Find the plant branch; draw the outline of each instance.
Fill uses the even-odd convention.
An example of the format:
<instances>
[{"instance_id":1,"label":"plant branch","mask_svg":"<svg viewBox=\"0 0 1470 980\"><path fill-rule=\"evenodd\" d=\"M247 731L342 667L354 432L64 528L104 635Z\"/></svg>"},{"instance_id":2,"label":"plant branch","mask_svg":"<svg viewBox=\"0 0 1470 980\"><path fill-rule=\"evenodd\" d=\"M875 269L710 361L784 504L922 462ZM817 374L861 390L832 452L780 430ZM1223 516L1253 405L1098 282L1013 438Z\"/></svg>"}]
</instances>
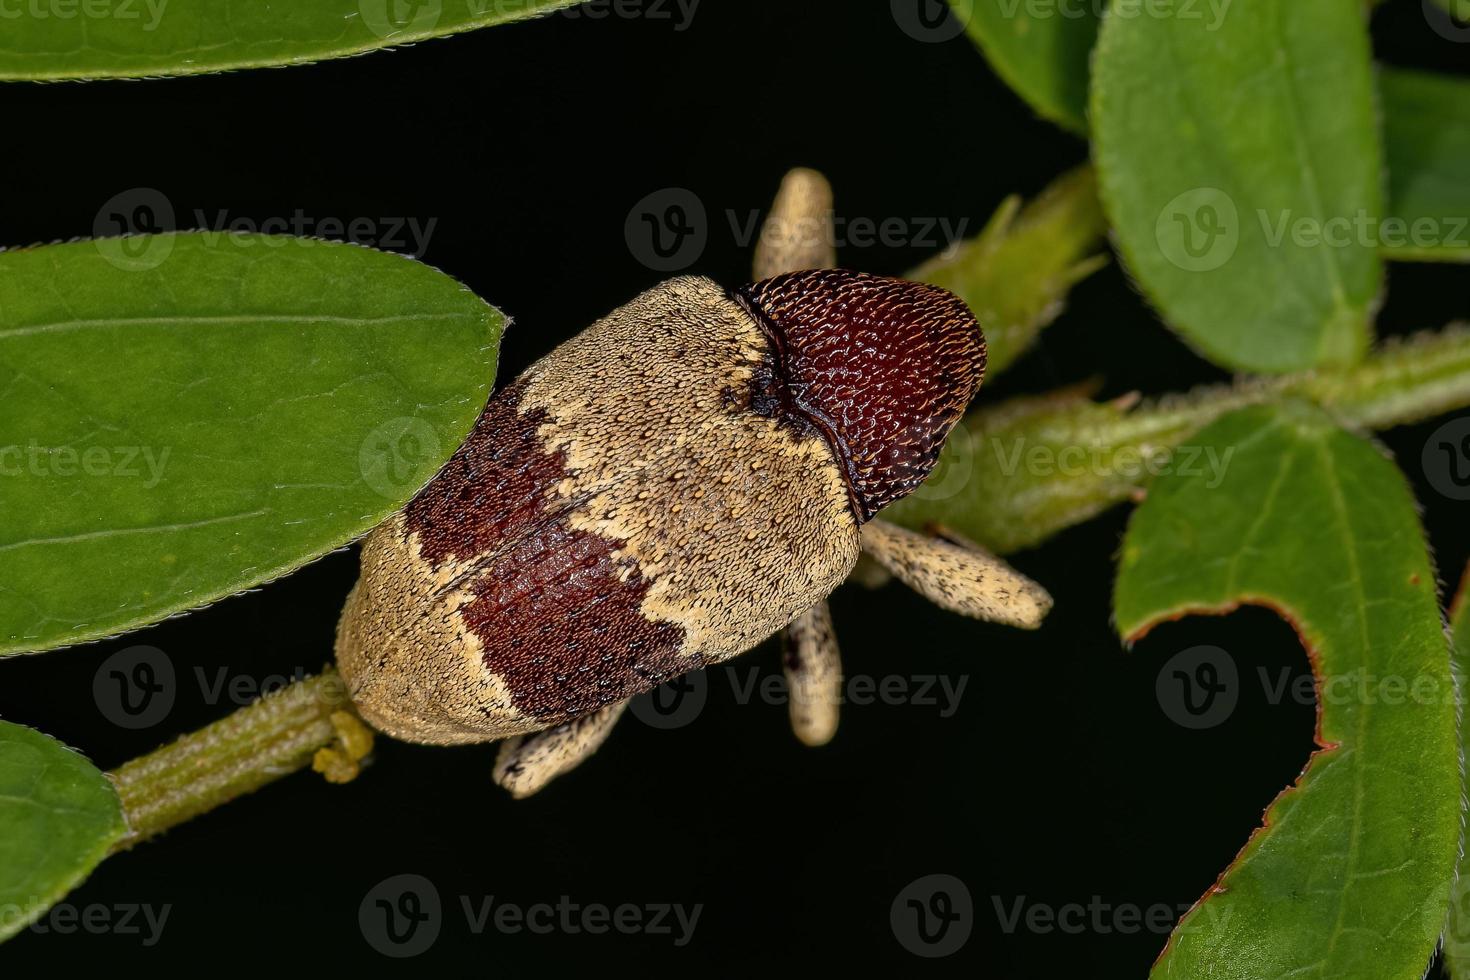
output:
<instances>
[{"instance_id":1,"label":"plant branch","mask_svg":"<svg viewBox=\"0 0 1470 980\"><path fill-rule=\"evenodd\" d=\"M1381 430L1470 406L1470 328L1453 327L1385 345L1356 366L1276 378L1247 380L1154 399L1133 396L1097 403L1081 388L1016 399L972 412L950 437L933 476L912 495L885 510L885 518L917 530L943 525L994 551L1005 553L1030 547L1121 502L1141 496L1150 478L1170 465L1176 449L1206 424L1234 409L1287 397L1304 397L1321 405L1348 425ZM1228 463L1191 452L1178 465L1222 467Z\"/></svg>"},{"instance_id":2,"label":"plant branch","mask_svg":"<svg viewBox=\"0 0 1470 980\"><path fill-rule=\"evenodd\" d=\"M130 833L113 848L120 851L312 764L332 782L346 782L357 774L357 764L371 749L372 734L353 714L341 677L331 668L318 677L300 681L171 744L123 765L110 775L121 798Z\"/></svg>"}]
</instances>

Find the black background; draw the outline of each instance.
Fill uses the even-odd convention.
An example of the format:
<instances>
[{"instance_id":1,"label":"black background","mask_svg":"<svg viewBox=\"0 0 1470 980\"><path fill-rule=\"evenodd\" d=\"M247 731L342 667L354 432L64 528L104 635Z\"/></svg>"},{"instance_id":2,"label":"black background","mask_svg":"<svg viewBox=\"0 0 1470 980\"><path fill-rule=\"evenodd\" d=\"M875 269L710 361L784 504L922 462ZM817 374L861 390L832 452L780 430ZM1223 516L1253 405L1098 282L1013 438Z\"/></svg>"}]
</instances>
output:
<instances>
[{"instance_id":1,"label":"black background","mask_svg":"<svg viewBox=\"0 0 1470 980\"><path fill-rule=\"evenodd\" d=\"M874 595L847 586L832 601L849 674L969 679L953 716L923 704L849 706L833 745L808 751L791 737L782 704L739 704L723 672L710 676L708 706L691 726L662 732L629 717L595 759L530 802L512 802L490 782L494 748L428 749L380 740L375 766L344 789L301 774L102 865L68 903L171 906L161 941L145 949L136 935L19 935L2 953L7 968L139 964L170 970L302 964L386 966L359 929L359 904L382 879L404 873L429 878L445 906L439 940L412 964L498 974L599 969L733 973L764 965L950 971L1003 977L1142 976L1166 938L1157 932L1006 930L997 905L1188 906L1214 879L1310 753L1314 710L1245 684L1239 709L1220 727L1192 732L1167 719L1153 692L1158 668L1174 653L1204 642L1229 650L1242 674L1308 667L1291 629L1263 610L1167 625L1127 653L1109 627L1113 561L1126 515L1121 509L1013 559L1056 594L1057 611L1035 635L958 619L894 585ZM665 275L640 264L624 237L625 218L643 196L672 186L693 189L712 215L708 246L692 269L733 285L748 278L750 254L723 217L764 207L788 166L815 165L831 177L842 216L967 219L973 235L1005 193L1035 191L1086 155L1086 145L1038 119L997 80L967 39L922 44L902 32L884 1L703 0L684 31L668 20L560 16L319 66L162 81L7 87L3 241L11 245L89 235L105 201L135 187L161 190L185 227L206 216L438 219L423 257L517 318L503 345L501 379ZM356 553L344 551L258 591L121 639L5 663L0 716L40 727L110 768L229 711L200 692L194 668L254 681L319 668L329 659L338 609L356 575ZM1104 393L1175 391L1223 378L1159 325L1114 265L1081 285L1037 349L981 395L987 401L1103 375ZM460 896L527 906L565 896L582 905L703 904L692 943L655 935L472 934ZM109 653L141 642L165 650L180 679L174 710L158 727L132 732L109 723L92 698L92 676ZM889 904L910 881L938 872L962 878L974 900L975 931L961 953L940 961L911 956L889 928ZM1466 313L1464 269L1393 266L1383 332L1438 326ZM1447 587L1467 562L1462 506L1435 493L1418 466L1431 423L1383 435L1414 483ZM1378 13L1374 36L1385 60L1464 71L1467 49L1433 35L1407 0ZM897 275L933 248L848 248L844 265ZM779 673L771 643L734 666Z\"/></svg>"}]
</instances>

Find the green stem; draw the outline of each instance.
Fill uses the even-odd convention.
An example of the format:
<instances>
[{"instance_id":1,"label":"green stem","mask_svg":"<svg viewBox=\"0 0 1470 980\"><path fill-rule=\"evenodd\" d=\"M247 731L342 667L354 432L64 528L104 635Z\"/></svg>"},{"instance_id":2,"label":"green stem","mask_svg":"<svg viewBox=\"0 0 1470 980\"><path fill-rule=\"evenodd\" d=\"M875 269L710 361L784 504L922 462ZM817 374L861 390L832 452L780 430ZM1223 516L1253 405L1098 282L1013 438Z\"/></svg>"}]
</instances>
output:
<instances>
[{"instance_id":1,"label":"green stem","mask_svg":"<svg viewBox=\"0 0 1470 980\"><path fill-rule=\"evenodd\" d=\"M1243 406L1290 397L1304 397L1324 407L1348 424L1376 430L1411 423L1470 406L1470 329L1452 328L1385 345L1357 366L1277 378L1253 379L1150 400L1131 398L1098 404L1077 390L1021 398L972 412L947 443L935 475L912 495L886 510L884 517L914 529L943 525L1000 554L1030 547L1143 492L1151 476L1170 464L1171 452L1216 418ZM1180 454L1179 465L1226 465L1195 454Z\"/></svg>"},{"instance_id":2,"label":"green stem","mask_svg":"<svg viewBox=\"0 0 1470 980\"><path fill-rule=\"evenodd\" d=\"M131 832L114 849L127 848L309 765L320 750L328 749L343 738L341 712L351 709L339 674L330 669L318 677L300 681L171 744L123 765L110 775L116 785Z\"/></svg>"}]
</instances>

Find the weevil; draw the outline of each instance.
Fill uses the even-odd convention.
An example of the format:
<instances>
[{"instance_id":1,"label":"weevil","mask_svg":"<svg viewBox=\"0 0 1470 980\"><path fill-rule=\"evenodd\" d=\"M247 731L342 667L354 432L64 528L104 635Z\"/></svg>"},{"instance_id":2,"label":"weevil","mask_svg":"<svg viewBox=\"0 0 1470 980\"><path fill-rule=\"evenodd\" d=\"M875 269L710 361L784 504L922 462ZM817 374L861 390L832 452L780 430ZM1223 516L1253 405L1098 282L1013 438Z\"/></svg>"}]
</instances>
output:
<instances>
[{"instance_id":1,"label":"weevil","mask_svg":"<svg viewBox=\"0 0 1470 980\"><path fill-rule=\"evenodd\" d=\"M1034 628L1051 606L1046 592L997 558L963 541L920 535L875 518L883 508L922 484L983 377L987 349L978 322L962 300L939 287L830 268L778 271L815 260L810 241L758 251L757 268L777 273L731 292L701 277L679 277L650 290L552 351L492 398L467 439L430 484L362 543L361 574L342 615L335 654L357 709L371 725L402 740L436 745L503 741L494 778L519 797L535 791L597 750L630 699L684 673L721 663L784 631L793 724L801 741L821 745L835 732L841 669L826 600L866 551L891 573L946 608L985 619ZM825 183L800 170L787 179L773 221L821 202Z\"/></svg>"}]
</instances>

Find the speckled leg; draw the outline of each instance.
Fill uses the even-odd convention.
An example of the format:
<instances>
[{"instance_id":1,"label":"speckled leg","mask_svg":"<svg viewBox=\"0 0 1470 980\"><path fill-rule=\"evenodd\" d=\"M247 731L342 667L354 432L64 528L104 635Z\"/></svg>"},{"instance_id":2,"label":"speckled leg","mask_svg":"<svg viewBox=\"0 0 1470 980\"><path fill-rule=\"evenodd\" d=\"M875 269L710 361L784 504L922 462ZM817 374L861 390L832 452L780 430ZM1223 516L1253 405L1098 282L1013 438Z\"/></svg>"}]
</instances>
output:
<instances>
[{"instance_id":1,"label":"speckled leg","mask_svg":"<svg viewBox=\"0 0 1470 980\"><path fill-rule=\"evenodd\" d=\"M533 795L557 777L574 768L591 755L603 744L629 702L624 701L541 732L509 739L502 743L494 770L494 780L518 799Z\"/></svg>"},{"instance_id":2,"label":"speckled leg","mask_svg":"<svg viewBox=\"0 0 1470 980\"><path fill-rule=\"evenodd\" d=\"M1053 600L1041 586L1019 573L999 558L953 535L934 537L922 535L880 520L871 521L863 529L863 548L903 582L943 608L971 617L1029 629L1037 628L1051 608Z\"/></svg>"},{"instance_id":3,"label":"speckled leg","mask_svg":"<svg viewBox=\"0 0 1470 980\"><path fill-rule=\"evenodd\" d=\"M789 697L790 721L796 737L806 745L815 747L827 744L835 734L839 719L842 678L840 655L828 604L824 599L792 622L783 632L783 658Z\"/></svg>"}]
</instances>

